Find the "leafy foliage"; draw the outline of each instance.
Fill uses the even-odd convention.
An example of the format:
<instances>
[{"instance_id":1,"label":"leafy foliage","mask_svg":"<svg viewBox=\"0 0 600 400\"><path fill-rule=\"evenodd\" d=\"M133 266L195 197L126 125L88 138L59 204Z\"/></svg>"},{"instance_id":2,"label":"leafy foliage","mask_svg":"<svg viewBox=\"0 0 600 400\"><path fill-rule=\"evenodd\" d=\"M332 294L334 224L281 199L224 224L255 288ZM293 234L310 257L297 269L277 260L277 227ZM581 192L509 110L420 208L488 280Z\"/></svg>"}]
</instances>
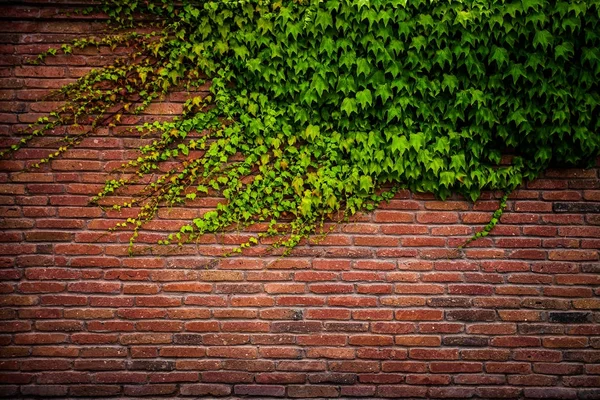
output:
<instances>
[{"instance_id":1,"label":"leafy foliage","mask_svg":"<svg viewBox=\"0 0 600 400\"><path fill-rule=\"evenodd\" d=\"M141 155L126 166L136 173L108 183L95 201L137 181L151 179L132 202L114 206L141 206L140 215L127 221L135 227L132 241L145 222L152 219L160 204L178 204L218 190L227 201L181 228L181 232L164 242L184 242L206 233L263 222L270 227L258 236L282 236L276 244L292 247L315 230L322 220L372 209L394 192L380 188L406 188L418 192L432 192L443 199L454 192L476 201L482 189L510 191L552 164L580 165L592 162L600 153L598 83L600 79L600 1L524 1L454 0L445 2L414 0L183 1L177 8L168 0L135 1L109 0L103 7L115 22L127 26L134 23L136 13L149 14L162 22L162 28L151 34L123 34L110 39L136 48L128 61L94 72L62 90L68 103L33 130L34 137L58 125L76 123L80 115L108 116L108 123L117 124L122 114L141 112L152 100L176 87L199 85L210 79L211 97L189 99L185 113L171 121L142 125L139 130L161 132L160 138L141 149ZM161 163L179 161L180 168L157 174ZM486 234L497 222L500 210L481 235ZM511 154L510 163L501 163L503 154Z\"/></svg>"}]
</instances>

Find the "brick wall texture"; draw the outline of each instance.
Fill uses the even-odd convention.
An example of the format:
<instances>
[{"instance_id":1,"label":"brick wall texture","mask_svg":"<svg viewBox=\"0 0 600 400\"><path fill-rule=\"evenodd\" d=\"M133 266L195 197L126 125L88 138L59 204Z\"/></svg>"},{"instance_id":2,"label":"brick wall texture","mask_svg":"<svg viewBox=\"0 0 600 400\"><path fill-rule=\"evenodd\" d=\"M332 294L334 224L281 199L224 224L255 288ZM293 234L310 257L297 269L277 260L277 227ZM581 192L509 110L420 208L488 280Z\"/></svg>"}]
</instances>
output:
<instances>
[{"instance_id":1,"label":"brick wall texture","mask_svg":"<svg viewBox=\"0 0 600 400\"><path fill-rule=\"evenodd\" d=\"M477 241L463 251L456 248L488 221L498 202L490 192L475 204L456 198L442 203L428 196L402 192L377 211L336 227L322 242L302 245L286 258L269 255L262 245L237 258L214 257L248 237L245 233L204 236L199 243L176 250L156 245L157 241L219 200L207 198L183 208L164 208L140 236L134 257L127 254L129 232L107 230L123 217L131 216L86 205L90 195L97 193L113 168L130 158L143 140L135 134L110 128L102 130L40 170L23 171L24 167L57 148L61 130L0 161L0 395L11 398L152 397L373 398L455 398L600 399L600 169L554 169L512 194L502 222L489 237ZM0 5L0 139L3 148L12 142L20 129L57 104L40 100L44 94L121 55L126 49L86 49L69 56L52 57L38 67L23 62L52 45L101 32L106 26L99 16L72 15L73 2L31 1ZM148 121L178 112L188 93L174 93L128 123Z\"/></svg>"}]
</instances>

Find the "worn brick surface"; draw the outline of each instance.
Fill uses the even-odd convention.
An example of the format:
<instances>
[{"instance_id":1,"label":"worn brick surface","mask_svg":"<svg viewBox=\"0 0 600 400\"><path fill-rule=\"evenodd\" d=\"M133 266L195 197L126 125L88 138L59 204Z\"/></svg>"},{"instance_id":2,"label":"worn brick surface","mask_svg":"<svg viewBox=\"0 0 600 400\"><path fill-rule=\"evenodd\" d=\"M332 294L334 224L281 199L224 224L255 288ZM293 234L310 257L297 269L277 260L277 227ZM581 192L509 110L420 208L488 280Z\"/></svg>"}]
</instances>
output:
<instances>
[{"instance_id":1,"label":"worn brick surface","mask_svg":"<svg viewBox=\"0 0 600 400\"><path fill-rule=\"evenodd\" d=\"M334 226L330 237L318 244L300 246L287 259L265 253L266 245L254 247L251 254L224 260L213 258L240 240L233 234L209 237L175 252L154 243L199 213L197 207L215 206L219 199L205 199L192 206L160 210L156 221L147 226L132 258L127 255L128 232L107 232L123 214L87 206L87 200L109 177L110 166L119 166L142 142L134 133L101 131L41 170L22 172L25 166L52 151L54 140L41 140L0 163L0 395L10 398L91 397L195 397L325 398L344 397L393 398L455 398L600 399L600 168L551 170L513 195L500 225L487 237L460 251L457 247L487 222L497 205L495 194L486 193L476 205L455 196L446 203L404 191L372 214L358 216L351 224ZM31 1L24 4L5 2L0 8L0 111L0 142L6 147L30 119L56 105L39 100L51 90L76 79L84 69L101 66L125 51L102 48L76 51L72 56L51 58L41 66L24 65L25 60L64 41L101 32L105 26L101 17L72 14L74 1ZM151 107L139 122L177 111L189 94L180 92Z\"/></svg>"}]
</instances>

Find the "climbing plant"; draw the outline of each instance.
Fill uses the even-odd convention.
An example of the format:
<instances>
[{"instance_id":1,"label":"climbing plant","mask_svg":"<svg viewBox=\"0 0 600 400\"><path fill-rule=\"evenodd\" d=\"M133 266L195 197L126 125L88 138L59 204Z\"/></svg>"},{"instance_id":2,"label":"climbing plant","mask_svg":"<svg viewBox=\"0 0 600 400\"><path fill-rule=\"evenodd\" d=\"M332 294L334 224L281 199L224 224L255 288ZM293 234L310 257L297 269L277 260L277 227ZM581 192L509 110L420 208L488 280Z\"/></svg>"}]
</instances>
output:
<instances>
[{"instance_id":1,"label":"climbing plant","mask_svg":"<svg viewBox=\"0 0 600 400\"><path fill-rule=\"evenodd\" d=\"M590 165L600 154L599 116L600 48L600 1L492 0L297 0L183 1L176 5L168 0L107 0L101 7L122 30L100 39L81 39L40 56L39 63L47 56L85 46L130 46L130 55L114 64L94 71L57 92L55 97L67 100L64 105L32 126L28 136L3 153L14 151L59 125L91 124L92 130L73 136L43 163L58 155L102 125L118 125L125 115L141 113L149 104L170 91L182 88L192 90L210 81L210 96L189 98L183 113L171 120L142 124L139 131L158 133L156 140L140 149L140 155L123 166L126 173L109 181L93 201L98 201L132 184L141 187L131 200L113 207L139 207L139 214L121 225L133 227L132 242L161 205L175 205L217 192L227 200L182 228L162 243L183 243L207 233L264 222L269 227L241 247L246 247L266 236L280 237L276 244L290 248L315 231L325 219L339 219L375 207L399 188L433 193L443 199L455 192L475 201L483 190L511 191L525 180L532 179L550 165ZM485 235L497 222L507 197L490 223L477 237ZM161 168L161 164L176 161L179 168ZM142 16L145 30L137 29Z\"/></svg>"}]
</instances>

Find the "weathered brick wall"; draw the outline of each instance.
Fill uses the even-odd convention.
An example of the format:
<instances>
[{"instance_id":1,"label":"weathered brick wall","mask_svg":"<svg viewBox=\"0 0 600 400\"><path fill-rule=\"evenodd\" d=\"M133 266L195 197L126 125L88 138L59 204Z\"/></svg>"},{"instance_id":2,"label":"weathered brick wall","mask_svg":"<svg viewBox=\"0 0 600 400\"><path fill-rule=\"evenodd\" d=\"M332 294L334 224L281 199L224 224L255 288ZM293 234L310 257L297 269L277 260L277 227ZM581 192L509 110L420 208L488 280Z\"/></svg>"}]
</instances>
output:
<instances>
[{"instance_id":1,"label":"weathered brick wall","mask_svg":"<svg viewBox=\"0 0 600 400\"><path fill-rule=\"evenodd\" d=\"M491 236L461 251L456 247L488 221L497 204L490 193L475 205L460 199L443 202L404 191L379 210L338 227L321 244L300 246L286 259L265 255L262 245L240 258L219 259L212 257L242 239L236 234L205 236L197 246L187 246L177 251L156 245L156 241L219 200L208 198L186 208L163 209L141 236L136 256L127 256L128 232L107 232L122 215L86 205L90 195L97 193L112 169L133 155L141 140L136 135L111 129L102 131L41 170L22 172L24 167L48 153L62 133L38 141L9 160L0 161L0 394L10 398L27 397L196 396L458 398L600 398L600 193L599 170L554 170L512 195L509 210ZM88 49L69 56L50 57L43 66L26 66L24 60L53 45L102 30L105 24L92 18L64 14L70 2L30 2L26 5L5 4L0 10L0 136L4 148L19 129L56 105L34 100L115 57L108 49ZM178 92L129 123L177 112L187 94Z\"/></svg>"}]
</instances>

